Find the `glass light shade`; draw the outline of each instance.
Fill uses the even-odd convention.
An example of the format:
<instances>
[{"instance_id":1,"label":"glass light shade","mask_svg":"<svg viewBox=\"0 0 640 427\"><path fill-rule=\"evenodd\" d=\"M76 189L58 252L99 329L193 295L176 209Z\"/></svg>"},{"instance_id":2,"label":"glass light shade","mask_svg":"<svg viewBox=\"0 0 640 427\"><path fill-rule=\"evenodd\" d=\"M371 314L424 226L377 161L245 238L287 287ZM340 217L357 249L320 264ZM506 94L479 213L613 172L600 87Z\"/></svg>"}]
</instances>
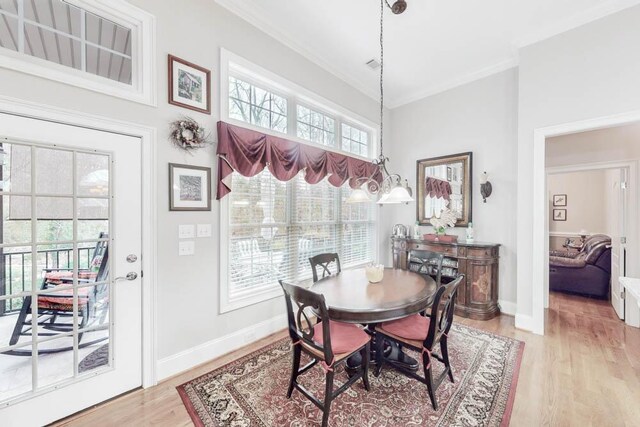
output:
<instances>
[{"instance_id":1,"label":"glass light shade","mask_svg":"<svg viewBox=\"0 0 640 427\"><path fill-rule=\"evenodd\" d=\"M483 172L480 177L480 184L486 184L488 181L488 176L487 172Z\"/></svg>"},{"instance_id":2,"label":"glass light shade","mask_svg":"<svg viewBox=\"0 0 640 427\"><path fill-rule=\"evenodd\" d=\"M346 203L364 203L371 202L371 200L367 192L361 188L358 188L353 190L348 198L347 197Z\"/></svg>"},{"instance_id":3,"label":"glass light shade","mask_svg":"<svg viewBox=\"0 0 640 427\"><path fill-rule=\"evenodd\" d=\"M388 193L383 194L383 196L378 200L377 204L395 204L413 202L414 200L407 189L407 188L401 185L397 185Z\"/></svg>"}]
</instances>

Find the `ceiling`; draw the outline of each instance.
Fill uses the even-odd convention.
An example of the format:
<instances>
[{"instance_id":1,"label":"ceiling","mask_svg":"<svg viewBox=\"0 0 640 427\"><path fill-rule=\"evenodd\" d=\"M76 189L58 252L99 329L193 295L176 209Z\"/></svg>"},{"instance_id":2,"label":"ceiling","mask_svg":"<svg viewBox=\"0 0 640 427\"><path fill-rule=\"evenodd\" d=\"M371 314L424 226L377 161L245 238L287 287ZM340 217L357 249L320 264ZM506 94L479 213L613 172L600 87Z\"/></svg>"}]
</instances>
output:
<instances>
[{"instance_id":1,"label":"ceiling","mask_svg":"<svg viewBox=\"0 0 640 427\"><path fill-rule=\"evenodd\" d=\"M385 105L393 108L512 67L517 65L517 49L639 3L639 0L408 0L408 9L403 15L393 15L387 8L385 15ZM380 5L378 0L242 0L215 0L220 4L372 97L378 98L378 71L373 71L364 64L370 60L379 57L379 19Z\"/></svg>"}]
</instances>

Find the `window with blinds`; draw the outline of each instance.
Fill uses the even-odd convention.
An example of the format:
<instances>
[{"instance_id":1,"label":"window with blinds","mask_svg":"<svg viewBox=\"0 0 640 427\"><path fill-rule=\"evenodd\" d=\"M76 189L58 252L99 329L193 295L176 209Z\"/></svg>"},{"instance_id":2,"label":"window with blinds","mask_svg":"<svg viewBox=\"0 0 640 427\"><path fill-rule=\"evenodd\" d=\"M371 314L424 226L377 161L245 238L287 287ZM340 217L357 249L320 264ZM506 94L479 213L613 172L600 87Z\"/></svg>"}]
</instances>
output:
<instances>
[{"instance_id":1,"label":"window with blinds","mask_svg":"<svg viewBox=\"0 0 640 427\"><path fill-rule=\"evenodd\" d=\"M313 185L307 184L301 175L286 183L278 181L266 170L254 177L247 178L235 173L231 176L233 192L229 195L228 212L229 217L227 291L228 302L232 303L263 292L279 289L278 280L299 282L311 279L312 275L308 258L320 253L338 252L343 269L374 261L376 243L375 204L346 204L351 190L348 185L338 188L332 186L326 181Z\"/></svg>"}]
</instances>

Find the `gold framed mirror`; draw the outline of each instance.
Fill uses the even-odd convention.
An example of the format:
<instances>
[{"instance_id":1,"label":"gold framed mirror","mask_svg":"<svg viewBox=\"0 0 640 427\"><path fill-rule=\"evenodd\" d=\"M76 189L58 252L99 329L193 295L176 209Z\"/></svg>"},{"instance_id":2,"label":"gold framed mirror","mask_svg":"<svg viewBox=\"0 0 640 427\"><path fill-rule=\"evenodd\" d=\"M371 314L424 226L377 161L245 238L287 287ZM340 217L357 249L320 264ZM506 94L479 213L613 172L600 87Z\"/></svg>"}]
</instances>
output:
<instances>
[{"instance_id":1,"label":"gold framed mirror","mask_svg":"<svg viewBox=\"0 0 640 427\"><path fill-rule=\"evenodd\" d=\"M455 226L467 226L472 219L472 151L453 155L417 160L417 180L416 184L417 194L417 220L420 225L430 225L429 220L434 216L439 217L442 209L446 207L455 213L457 220Z\"/></svg>"}]
</instances>

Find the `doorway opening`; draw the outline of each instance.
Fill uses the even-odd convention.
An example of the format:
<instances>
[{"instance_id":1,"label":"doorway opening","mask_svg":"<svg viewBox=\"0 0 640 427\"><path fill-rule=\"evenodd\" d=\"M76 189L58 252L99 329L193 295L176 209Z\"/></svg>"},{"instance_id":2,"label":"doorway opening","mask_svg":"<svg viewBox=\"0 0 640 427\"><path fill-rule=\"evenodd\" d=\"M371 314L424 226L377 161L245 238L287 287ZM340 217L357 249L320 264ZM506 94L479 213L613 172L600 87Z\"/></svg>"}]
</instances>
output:
<instances>
[{"instance_id":1,"label":"doorway opening","mask_svg":"<svg viewBox=\"0 0 640 427\"><path fill-rule=\"evenodd\" d=\"M604 270L609 270L609 277L623 275L638 277L638 263L633 261L639 259L638 243L640 239L638 224L638 160L640 156L640 111L621 115L588 120L535 130L534 139L534 182L533 287L532 291L533 333L544 334L545 314L550 302L549 294L550 278L550 252L560 239L561 250L571 255L592 248L589 239L596 234L614 234L610 242L601 236L600 248L604 251L609 250L614 256L600 260ZM617 207L609 209L608 213L615 222L615 227L595 231L583 226L576 229L558 231L555 225L561 222L569 222L569 218L575 218L579 209L590 209L573 205L565 192L551 188L556 175L575 173L591 171L602 178L598 189L592 187L590 195L594 200L596 192L607 199L601 203L615 203ZM625 317L624 294L616 290L617 280L611 287L604 277L599 294L606 293L607 300L617 306L616 313ZM582 174L582 186L586 188L587 175ZM591 257L596 258L602 252L594 252ZM567 257L566 267L574 261Z\"/></svg>"}]
</instances>

